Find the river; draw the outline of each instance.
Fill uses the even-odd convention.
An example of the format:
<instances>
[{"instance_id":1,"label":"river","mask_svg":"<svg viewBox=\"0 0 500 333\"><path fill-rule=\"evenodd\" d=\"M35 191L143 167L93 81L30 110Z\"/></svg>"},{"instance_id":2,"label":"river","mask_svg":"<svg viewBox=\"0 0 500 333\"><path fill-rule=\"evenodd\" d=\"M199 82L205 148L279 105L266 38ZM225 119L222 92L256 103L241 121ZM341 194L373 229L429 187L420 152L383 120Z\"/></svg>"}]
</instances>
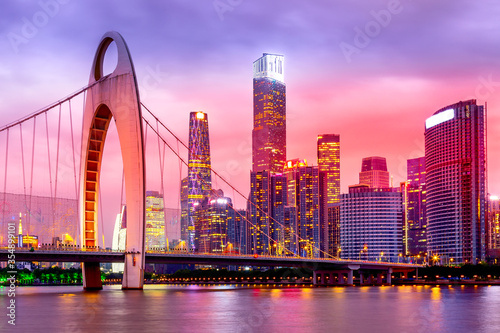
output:
<instances>
[{"instance_id":1,"label":"river","mask_svg":"<svg viewBox=\"0 0 500 333\"><path fill-rule=\"evenodd\" d=\"M1 332L165 332L353 332L415 333L420 332L500 332L500 286L409 286L302 288L298 287L278 288L264 287L258 288L229 285L223 286L202 286L146 285L144 291L122 291L120 286L105 286L104 290L96 292L84 292L81 286L17 287L15 298L7 296L7 288L0 288L2 315L0 326ZM7 307L11 299L15 299L15 326L8 324Z\"/></svg>"}]
</instances>

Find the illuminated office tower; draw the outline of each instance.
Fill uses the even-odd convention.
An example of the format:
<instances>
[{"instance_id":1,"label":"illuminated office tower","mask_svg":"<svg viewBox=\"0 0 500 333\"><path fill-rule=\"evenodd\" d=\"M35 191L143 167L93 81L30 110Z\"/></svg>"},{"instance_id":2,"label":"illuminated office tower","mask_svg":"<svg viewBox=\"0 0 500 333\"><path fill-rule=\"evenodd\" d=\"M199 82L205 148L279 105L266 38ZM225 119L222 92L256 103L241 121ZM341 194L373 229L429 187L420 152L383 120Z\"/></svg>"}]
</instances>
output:
<instances>
[{"instance_id":1,"label":"illuminated office tower","mask_svg":"<svg viewBox=\"0 0 500 333\"><path fill-rule=\"evenodd\" d=\"M253 226L250 230L250 244L252 253L257 254L280 254L279 251L282 251L284 246L284 232L283 228L284 218L284 207L286 204L286 177L280 174L271 174L269 170L259 172L251 172L250 211L250 221Z\"/></svg>"},{"instance_id":2,"label":"illuminated office tower","mask_svg":"<svg viewBox=\"0 0 500 333\"><path fill-rule=\"evenodd\" d=\"M186 243L189 249L195 249L195 222L194 211L195 205L200 204L205 199L210 196L211 188L211 165L208 120L208 114L199 111L190 113L189 134L188 178L188 222Z\"/></svg>"},{"instance_id":3,"label":"illuminated office tower","mask_svg":"<svg viewBox=\"0 0 500 333\"><path fill-rule=\"evenodd\" d=\"M281 173L286 160L286 89L284 81L284 74L283 70L284 56L264 53L262 57L256 60L253 64L253 89L254 103L253 120L252 143L252 170L256 172L267 170L273 173Z\"/></svg>"},{"instance_id":4,"label":"illuminated office tower","mask_svg":"<svg viewBox=\"0 0 500 333\"><path fill-rule=\"evenodd\" d=\"M146 191L146 229L145 227L146 247L147 250L163 250L166 246L165 223L165 216L163 198L157 191Z\"/></svg>"},{"instance_id":5,"label":"illuminated office tower","mask_svg":"<svg viewBox=\"0 0 500 333\"><path fill-rule=\"evenodd\" d=\"M485 259L486 211L486 149L485 112L484 107L476 104L476 100L468 100L447 106L439 110L425 121L425 153L427 200L426 206L428 238L428 254L442 263L450 262L452 258L454 263L476 263Z\"/></svg>"},{"instance_id":6,"label":"illuminated office tower","mask_svg":"<svg viewBox=\"0 0 500 333\"><path fill-rule=\"evenodd\" d=\"M292 206L285 206L284 209L284 249L285 247L284 254L298 254L297 251L298 238L297 221L296 207Z\"/></svg>"},{"instance_id":7,"label":"illuminated office tower","mask_svg":"<svg viewBox=\"0 0 500 333\"><path fill-rule=\"evenodd\" d=\"M403 212L402 205L402 194L395 188L370 188L363 184L349 186L349 193L341 194L340 217L340 244L341 248L340 255L342 259L382 261L388 261L397 262L403 250L402 225Z\"/></svg>"},{"instance_id":8,"label":"illuminated office tower","mask_svg":"<svg viewBox=\"0 0 500 333\"><path fill-rule=\"evenodd\" d=\"M318 257L322 256L320 249L323 251L328 250L325 247L324 205L322 204L324 189L324 174L319 171L319 167L315 166L308 167L304 166L298 168L296 177L297 181L296 197L297 225L298 233L300 238L298 243L299 253L301 256L312 257Z\"/></svg>"},{"instance_id":9,"label":"illuminated office tower","mask_svg":"<svg viewBox=\"0 0 500 333\"><path fill-rule=\"evenodd\" d=\"M186 243L188 239L189 217L188 196L188 191L189 179L190 178L186 177L181 180L180 197L181 212L180 223L180 239Z\"/></svg>"},{"instance_id":10,"label":"illuminated office tower","mask_svg":"<svg viewBox=\"0 0 500 333\"><path fill-rule=\"evenodd\" d=\"M307 166L307 161L299 159L293 159L287 161L283 169L283 173L286 178L287 182L287 205L295 207L296 205L296 186L297 188L296 178L298 174L296 171L301 167Z\"/></svg>"},{"instance_id":11,"label":"illuminated office tower","mask_svg":"<svg viewBox=\"0 0 500 333\"><path fill-rule=\"evenodd\" d=\"M326 205L329 207L339 202L340 188L340 136L335 134L324 134L317 137L317 150L319 171L325 173L326 195Z\"/></svg>"},{"instance_id":12,"label":"illuminated office tower","mask_svg":"<svg viewBox=\"0 0 500 333\"><path fill-rule=\"evenodd\" d=\"M247 254L246 247L246 236L247 224L246 219L247 211L239 209L235 210L232 206L228 209L227 232L227 236L228 246L230 247L227 251L231 253L236 253Z\"/></svg>"},{"instance_id":13,"label":"illuminated office tower","mask_svg":"<svg viewBox=\"0 0 500 333\"><path fill-rule=\"evenodd\" d=\"M402 188L404 211L403 239L404 247L404 254L412 256L417 255L424 255L427 251L427 230L426 207L426 189L425 156L418 158L407 160L407 181L402 184Z\"/></svg>"},{"instance_id":14,"label":"illuminated office tower","mask_svg":"<svg viewBox=\"0 0 500 333\"><path fill-rule=\"evenodd\" d=\"M367 157L362 159L362 169L359 175L359 184L363 184L368 185L369 188L390 188L389 179L389 173L387 169L386 159L383 157L373 156L375 157Z\"/></svg>"},{"instance_id":15,"label":"illuminated office tower","mask_svg":"<svg viewBox=\"0 0 500 333\"><path fill-rule=\"evenodd\" d=\"M500 201L498 196L490 196L488 202L488 250L500 250Z\"/></svg>"},{"instance_id":16,"label":"illuminated office tower","mask_svg":"<svg viewBox=\"0 0 500 333\"><path fill-rule=\"evenodd\" d=\"M227 224L230 213L229 212L232 208L231 198L225 198L222 190L216 190L210 198L206 198L202 202L195 204L195 249L200 253L214 253L221 254L226 251L226 247L228 243L227 238Z\"/></svg>"}]
</instances>

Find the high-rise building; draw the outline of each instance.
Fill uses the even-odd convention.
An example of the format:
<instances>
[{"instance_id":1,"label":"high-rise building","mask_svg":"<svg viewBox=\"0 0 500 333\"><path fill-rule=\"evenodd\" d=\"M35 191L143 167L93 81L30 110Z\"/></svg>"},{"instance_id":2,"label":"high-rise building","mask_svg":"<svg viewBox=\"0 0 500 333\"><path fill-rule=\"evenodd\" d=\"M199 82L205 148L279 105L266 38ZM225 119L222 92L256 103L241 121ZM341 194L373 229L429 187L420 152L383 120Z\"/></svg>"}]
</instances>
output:
<instances>
[{"instance_id":1,"label":"high-rise building","mask_svg":"<svg viewBox=\"0 0 500 333\"><path fill-rule=\"evenodd\" d=\"M228 218L232 209L231 199L224 197L222 190L216 190L210 198L206 198L200 203L195 204L195 250L201 253L216 253L220 254L226 251L227 243L228 245L227 236Z\"/></svg>"},{"instance_id":2,"label":"high-rise building","mask_svg":"<svg viewBox=\"0 0 500 333\"><path fill-rule=\"evenodd\" d=\"M398 262L403 251L402 224L402 194L395 188L369 188L365 184L349 186L349 193L341 195L340 218L340 258L355 260L387 261Z\"/></svg>"},{"instance_id":3,"label":"high-rise building","mask_svg":"<svg viewBox=\"0 0 500 333\"><path fill-rule=\"evenodd\" d=\"M424 255L427 251L427 229L426 208L425 157L421 157L407 160L407 181L402 184L403 202L405 212L404 217L403 234L404 254L409 256L420 255Z\"/></svg>"},{"instance_id":4,"label":"high-rise building","mask_svg":"<svg viewBox=\"0 0 500 333\"><path fill-rule=\"evenodd\" d=\"M211 169L210 146L209 139L208 116L205 112L190 112L189 135L188 177L188 218L187 237L186 242L189 249L195 249L195 221L194 212L195 204L203 202L204 199L209 197L211 193Z\"/></svg>"},{"instance_id":5,"label":"high-rise building","mask_svg":"<svg viewBox=\"0 0 500 333\"><path fill-rule=\"evenodd\" d=\"M488 207L488 250L500 250L500 201L498 196L490 196L488 202L489 202Z\"/></svg>"},{"instance_id":6,"label":"high-rise building","mask_svg":"<svg viewBox=\"0 0 500 333\"><path fill-rule=\"evenodd\" d=\"M232 247L227 251L231 253L236 253L247 254L246 245L247 244L246 239L247 223L246 219L247 211L240 209L235 209L232 207L228 210L227 231L227 236L228 246Z\"/></svg>"},{"instance_id":7,"label":"high-rise building","mask_svg":"<svg viewBox=\"0 0 500 333\"><path fill-rule=\"evenodd\" d=\"M317 137L317 146L318 164L320 172L325 173L326 195L325 197L327 206L328 208L339 202L340 188L340 136L336 134L324 134Z\"/></svg>"},{"instance_id":8,"label":"high-rise building","mask_svg":"<svg viewBox=\"0 0 500 333\"><path fill-rule=\"evenodd\" d=\"M287 161L283 169L283 174L285 175L287 182L287 205L295 207L296 205L296 196L297 180L296 178L298 174L296 171L301 167L307 166L307 161L300 159L293 159Z\"/></svg>"},{"instance_id":9,"label":"high-rise building","mask_svg":"<svg viewBox=\"0 0 500 333\"><path fill-rule=\"evenodd\" d=\"M273 173L281 173L286 160L286 89L284 81L284 56L272 54L264 53L262 57L256 60L253 64L253 89L254 103L253 120L252 143L252 170L258 172L267 170Z\"/></svg>"},{"instance_id":10,"label":"high-rise building","mask_svg":"<svg viewBox=\"0 0 500 333\"><path fill-rule=\"evenodd\" d=\"M180 197L181 214L180 215L180 239L186 243L188 239L189 219L188 193L189 179L190 178L186 177L181 180Z\"/></svg>"},{"instance_id":11,"label":"high-rise building","mask_svg":"<svg viewBox=\"0 0 500 333\"><path fill-rule=\"evenodd\" d=\"M447 106L437 111L425 121L425 153L427 202L426 206L428 238L428 253L443 263L452 261L458 263L476 263L485 259L486 211L486 149L485 112L484 107L476 104L476 100L468 100Z\"/></svg>"},{"instance_id":12,"label":"high-rise building","mask_svg":"<svg viewBox=\"0 0 500 333\"><path fill-rule=\"evenodd\" d=\"M327 251L327 244L325 241L325 224L324 205L322 204L324 192L324 174L319 171L319 167L315 166L305 166L297 168L296 210L297 208L297 226L299 239L298 241L299 255L309 257L318 257L323 256L323 251Z\"/></svg>"},{"instance_id":13,"label":"high-rise building","mask_svg":"<svg viewBox=\"0 0 500 333\"><path fill-rule=\"evenodd\" d=\"M359 174L359 184L364 184L371 188L390 188L389 178L390 179L387 169L386 159L383 157L373 156L375 157L367 157L362 159L362 168Z\"/></svg>"},{"instance_id":14,"label":"high-rise building","mask_svg":"<svg viewBox=\"0 0 500 333\"><path fill-rule=\"evenodd\" d=\"M165 216L163 198L157 191L146 191L146 225L145 229L146 245L146 250L163 250L166 246L165 223Z\"/></svg>"},{"instance_id":15,"label":"high-rise building","mask_svg":"<svg viewBox=\"0 0 500 333\"><path fill-rule=\"evenodd\" d=\"M327 217L327 234L328 238L327 249L328 254L334 257L339 257L339 253L341 248L340 241L340 202L333 204L333 206L326 208Z\"/></svg>"},{"instance_id":16,"label":"high-rise building","mask_svg":"<svg viewBox=\"0 0 500 333\"><path fill-rule=\"evenodd\" d=\"M283 251L284 237L283 223L284 221L284 208L286 204L287 197L286 184L286 177L281 174L273 174L269 171L261 171L259 172L251 172L250 216L250 222L255 227L251 229L251 244L252 252L256 254L279 254L278 251Z\"/></svg>"}]
</instances>

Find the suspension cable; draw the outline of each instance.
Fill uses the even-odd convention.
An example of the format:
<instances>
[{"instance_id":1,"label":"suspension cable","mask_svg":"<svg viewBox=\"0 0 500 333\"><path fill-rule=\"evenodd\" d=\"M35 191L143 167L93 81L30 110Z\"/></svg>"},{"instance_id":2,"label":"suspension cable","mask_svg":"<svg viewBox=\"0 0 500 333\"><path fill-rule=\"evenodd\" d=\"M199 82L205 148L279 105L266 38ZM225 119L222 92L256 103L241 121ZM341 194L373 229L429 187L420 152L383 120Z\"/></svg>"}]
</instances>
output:
<instances>
[{"instance_id":1,"label":"suspension cable","mask_svg":"<svg viewBox=\"0 0 500 333\"><path fill-rule=\"evenodd\" d=\"M9 131L7 128L6 148L6 153L5 168L4 181L3 194L2 213L2 222L4 225L5 227L5 220L6 200L6 192L7 176L8 162L8 158L9 138Z\"/></svg>"},{"instance_id":2,"label":"suspension cable","mask_svg":"<svg viewBox=\"0 0 500 333\"><path fill-rule=\"evenodd\" d=\"M35 149L35 144L36 124L36 116L32 119L34 120L33 125L33 132L32 147L31 166L30 185L29 206L29 211L28 226L30 225L32 213L32 199L33 183L34 159L35 153L34 155Z\"/></svg>"},{"instance_id":3,"label":"suspension cable","mask_svg":"<svg viewBox=\"0 0 500 333\"><path fill-rule=\"evenodd\" d=\"M23 186L24 200L26 207L27 205L26 184L25 169L24 152L23 137L22 124L19 124L20 134L21 154L22 169L23 175ZM27 235L31 234L30 233L29 227L27 230Z\"/></svg>"},{"instance_id":4,"label":"suspension cable","mask_svg":"<svg viewBox=\"0 0 500 333\"><path fill-rule=\"evenodd\" d=\"M48 169L49 175L49 181L50 193L52 212L52 227L53 237L55 237L55 229L54 231L55 223L55 210L53 194L52 181L52 176L50 158L51 160L50 153L50 149L49 134L48 125L47 112L45 112L46 135L47 143L48 163L49 171Z\"/></svg>"}]
</instances>

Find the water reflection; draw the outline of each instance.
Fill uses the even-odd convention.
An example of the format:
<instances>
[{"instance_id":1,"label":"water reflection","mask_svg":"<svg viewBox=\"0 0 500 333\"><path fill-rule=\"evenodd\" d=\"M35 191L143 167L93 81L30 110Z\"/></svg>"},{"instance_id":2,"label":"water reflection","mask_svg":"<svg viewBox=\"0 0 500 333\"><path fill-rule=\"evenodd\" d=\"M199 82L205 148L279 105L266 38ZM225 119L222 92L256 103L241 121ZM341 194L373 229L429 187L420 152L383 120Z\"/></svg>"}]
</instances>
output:
<instances>
[{"instance_id":1,"label":"water reflection","mask_svg":"<svg viewBox=\"0 0 500 333\"><path fill-rule=\"evenodd\" d=\"M123 291L117 286L107 287L101 292L85 292L78 287L41 287L19 288L15 301L18 306L16 331L25 332L136 332L303 332L331 332L335 331L354 332L484 332L498 332L500 327L498 312L500 308L500 287L437 287L423 286L320 288L260 288L230 285L222 286L167 286L149 285L142 291ZM8 298L0 289L2 308ZM6 321L0 323L0 331L5 330Z\"/></svg>"}]
</instances>

